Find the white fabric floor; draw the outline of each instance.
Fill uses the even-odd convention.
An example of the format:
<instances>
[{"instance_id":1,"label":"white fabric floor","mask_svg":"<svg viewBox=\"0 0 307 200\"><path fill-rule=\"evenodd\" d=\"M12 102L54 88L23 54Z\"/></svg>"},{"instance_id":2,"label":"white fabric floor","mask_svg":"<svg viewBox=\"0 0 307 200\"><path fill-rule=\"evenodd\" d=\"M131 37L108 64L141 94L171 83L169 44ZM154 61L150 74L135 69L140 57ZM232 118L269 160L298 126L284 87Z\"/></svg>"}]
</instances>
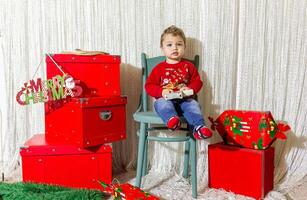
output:
<instances>
[{"instance_id":1,"label":"white fabric floor","mask_svg":"<svg viewBox=\"0 0 307 200\"><path fill-rule=\"evenodd\" d=\"M168 200L177 200L181 199L190 200L194 199L191 195L191 187L189 181L176 173L169 174L171 173L164 174L162 173L150 173L143 178L142 183L143 189L163 199ZM205 183L198 185L198 195L197 199L210 200L253 200L253 198L248 197L241 195L237 195L233 193L220 189L211 189L207 187ZM306 200L307 194L307 184L302 184L297 187L293 190L286 194L281 193L274 190L267 194L264 200ZM120 182L124 182L128 181L129 183L133 184L135 179L135 172L129 172L117 175L116 176Z\"/></svg>"},{"instance_id":2,"label":"white fabric floor","mask_svg":"<svg viewBox=\"0 0 307 200\"><path fill-rule=\"evenodd\" d=\"M188 179L183 178L183 177L176 173L165 173L149 172L142 180L142 189L151 193L157 196L163 200L193 200L191 193L191 186ZM253 200L254 198L246 197L248 196L239 195L220 189L212 189L207 187L206 183L198 183L198 194L197 199L204 200ZM305 177L301 184L300 184L292 190L284 194L281 192L273 190L267 194L264 200L306 200L307 194L307 177ZM136 172L134 171L130 171L114 174L114 180L117 180L121 183L130 182L128 183L134 184ZM22 180L21 175L21 169L17 168L14 172L12 177L4 181L6 182L16 182ZM112 197L108 197L108 200L112 200Z\"/></svg>"}]
</instances>

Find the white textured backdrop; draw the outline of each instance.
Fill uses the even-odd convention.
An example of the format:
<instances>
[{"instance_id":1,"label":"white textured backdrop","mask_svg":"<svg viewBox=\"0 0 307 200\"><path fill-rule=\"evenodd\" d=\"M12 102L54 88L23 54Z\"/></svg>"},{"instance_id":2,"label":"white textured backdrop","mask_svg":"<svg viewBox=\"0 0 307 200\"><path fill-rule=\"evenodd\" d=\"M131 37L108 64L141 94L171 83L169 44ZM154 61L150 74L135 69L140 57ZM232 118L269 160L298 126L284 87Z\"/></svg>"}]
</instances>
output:
<instances>
[{"instance_id":1,"label":"white textured backdrop","mask_svg":"<svg viewBox=\"0 0 307 200\"><path fill-rule=\"evenodd\" d=\"M276 119L287 121L293 129L286 142L276 142L275 171L275 192L271 192L268 199L305 199L307 188L307 97L307 0L284 0L276 1L262 0L186 1L182 0L162 1L118 0L114 1L102 0L0 0L0 121L1 171L8 177L13 176L12 171L19 168L19 148L25 140L35 134L44 132L44 117L42 105L21 106L14 101L16 93L24 82L32 78L39 63L47 52L55 53L78 48L89 50L100 50L119 55L122 59L121 74L122 94L128 95L127 118L128 140L114 144L114 168L119 170L124 168L133 169L135 165L137 142L136 133L138 126L132 119L132 114L136 109L141 89L140 84L141 77L140 53L145 52L150 56L160 55L159 40L161 31L169 25L175 24L184 30L188 39L187 58L197 54L201 56L201 75L205 85L200 93L199 98L205 116L216 116L224 110L230 108L260 110L270 110ZM152 173L179 173L182 169L182 159L180 154L169 154L169 148L177 148L182 151L182 146L174 144L166 145L156 144L151 146L151 157ZM241 198L232 194L207 189L207 144L221 140L217 135L212 139L198 143L198 167L200 198L209 199L217 199L216 194L225 199ZM162 189L155 191L167 199L172 199L161 185ZM177 192L175 199L190 197L190 193ZM44 64L37 72L36 77L45 77ZM176 174L171 180L178 183Z\"/></svg>"}]
</instances>

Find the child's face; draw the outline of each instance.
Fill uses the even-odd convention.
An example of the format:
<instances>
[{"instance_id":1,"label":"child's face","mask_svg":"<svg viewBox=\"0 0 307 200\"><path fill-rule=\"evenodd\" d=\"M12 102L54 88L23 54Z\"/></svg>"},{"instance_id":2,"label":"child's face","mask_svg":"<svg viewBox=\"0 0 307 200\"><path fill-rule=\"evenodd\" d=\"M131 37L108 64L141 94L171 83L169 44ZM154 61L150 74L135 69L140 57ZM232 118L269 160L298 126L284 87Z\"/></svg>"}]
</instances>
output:
<instances>
[{"instance_id":1,"label":"child's face","mask_svg":"<svg viewBox=\"0 0 307 200\"><path fill-rule=\"evenodd\" d=\"M174 36L171 34L166 34L162 42L162 46L161 48L165 56L167 57L166 61L169 63L176 63L180 61L184 55L185 47L184 40L179 36Z\"/></svg>"}]
</instances>

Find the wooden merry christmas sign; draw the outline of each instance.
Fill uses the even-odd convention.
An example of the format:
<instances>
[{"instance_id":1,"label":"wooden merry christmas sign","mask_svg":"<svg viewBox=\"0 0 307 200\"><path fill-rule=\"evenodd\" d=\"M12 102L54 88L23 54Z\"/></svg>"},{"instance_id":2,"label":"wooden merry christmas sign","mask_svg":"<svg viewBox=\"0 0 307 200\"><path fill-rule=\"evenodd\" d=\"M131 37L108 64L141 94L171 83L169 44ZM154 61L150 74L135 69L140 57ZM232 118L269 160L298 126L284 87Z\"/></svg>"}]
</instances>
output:
<instances>
[{"instance_id":1,"label":"wooden merry christmas sign","mask_svg":"<svg viewBox=\"0 0 307 200\"><path fill-rule=\"evenodd\" d=\"M28 105L32 103L35 104L35 103L53 101L63 99L69 97L79 97L82 93L82 88L78 85L79 81L74 80L71 76L67 74L59 75L52 78L53 79L43 80L40 78L30 80L27 82L25 82L23 86L17 94L16 97L17 102L21 105Z\"/></svg>"}]
</instances>

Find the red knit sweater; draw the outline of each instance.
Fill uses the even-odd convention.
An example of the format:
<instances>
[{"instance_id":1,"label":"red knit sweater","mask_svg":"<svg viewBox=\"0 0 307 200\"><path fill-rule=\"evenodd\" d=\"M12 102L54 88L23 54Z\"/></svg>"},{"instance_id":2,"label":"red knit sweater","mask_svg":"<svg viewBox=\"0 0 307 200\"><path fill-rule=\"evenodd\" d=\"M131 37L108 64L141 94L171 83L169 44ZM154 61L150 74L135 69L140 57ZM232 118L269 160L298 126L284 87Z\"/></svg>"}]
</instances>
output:
<instances>
[{"instance_id":1,"label":"red knit sweater","mask_svg":"<svg viewBox=\"0 0 307 200\"><path fill-rule=\"evenodd\" d=\"M198 72L195 66L190 62L186 60L183 60L178 63L172 64L166 63L166 60L160 63L155 66L147 79L145 85L145 89L148 94L153 97L158 98L162 97L162 90L165 88L169 88L175 90L173 91L179 90L181 86L186 86L194 90L194 94L198 93L201 88L203 84L201 80Z\"/></svg>"}]
</instances>

